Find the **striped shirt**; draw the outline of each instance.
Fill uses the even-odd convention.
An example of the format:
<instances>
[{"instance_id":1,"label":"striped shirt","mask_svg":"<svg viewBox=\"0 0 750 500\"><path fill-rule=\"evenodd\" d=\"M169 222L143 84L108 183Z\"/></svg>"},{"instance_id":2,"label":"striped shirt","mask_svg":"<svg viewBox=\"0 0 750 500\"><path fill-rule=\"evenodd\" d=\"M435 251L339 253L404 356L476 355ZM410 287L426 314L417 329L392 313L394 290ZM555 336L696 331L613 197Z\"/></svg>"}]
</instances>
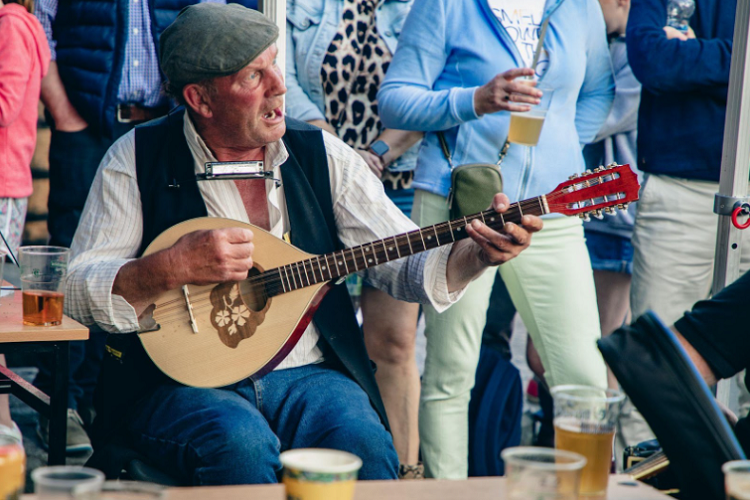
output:
<instances>
[{"instance_id":1,"label":"striped shirt","mask_svg":"<svg viewBox=\"0 0 750 500\"><path fill-rule=\"evenodd\" d=\"M118 93L118 103L136 103L148 107L154 107L168 103L167 98L161 88L162 80L151 27L148 0L129 0L129 7L128 30L126 37L125 58ZM52 27L57 14L59 0L38 0L35 4L35 14L41 23L47 36L52 54L52 61L56 60L56 42L53 35ZM219 3L226 3L226 0L197 0L196 3L206 2Z\"/></svg>"},{"instance_id":2,"label":"striped shirt","mask_svg":"<svg viewBox=\"0 0 750 500\"><path fill-rule=\"evenodd\" d=\"M120 296L111 293L119 268L136 257L142 240L143 215L135 170L135 136L132 130L115 143L106 154L96 175L73 242L65 302L65 313L86 325L97 324L110 333L125 333L139 330L139 320L133 307ZM382 183L370 171L360 156L333 135L324 132L335 221L342 244L349 247L416 229L415 225L385 195ZM362 271L365 281L401 300L433 304L438 311L444 310L462 296L462 291L448 292L446 277L446 266L451 245L445 246ZM199 182L199 187L209 215L249 222L241 196L233 180ZM323 358L317 346L319 334L312 322L292 352L277 368L289 368L317 362ZM267 180L267 195L272 235L282 237L289 229L283 186ZM204 163L215 160L186 113L184 130L197 174L204 172ZM266 146L265 160L279 180L288 153L280 140Z\"/></svg>"}]
</instances>

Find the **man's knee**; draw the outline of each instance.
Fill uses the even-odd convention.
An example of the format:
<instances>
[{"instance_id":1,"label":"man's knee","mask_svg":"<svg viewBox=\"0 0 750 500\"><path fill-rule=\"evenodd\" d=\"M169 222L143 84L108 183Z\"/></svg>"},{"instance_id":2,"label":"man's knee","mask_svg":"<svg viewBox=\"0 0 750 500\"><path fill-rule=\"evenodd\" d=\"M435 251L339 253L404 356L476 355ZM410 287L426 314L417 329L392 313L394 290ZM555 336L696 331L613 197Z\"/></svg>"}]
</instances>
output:
<instances>
[{"instance_id":1,"label":"man's knee","mask_svg":"<svg viewBox=\"0 0 750 500\"><path fill-rule=\"evenodd\" d=\"M363 465L358 476L360 480L396 479L399 463L391 435L379 422L358 422L354 419L350 419L348 424L342 426L332 439L325 446L353 453L362 459Z\"/></svg>"},{"instance_id":2,"label":"man's knee","mask_svg":"<svg viewBox=\"0 0 750 500\"><path fill-rule=\"evenodd\" d=\"M194 467L197 484L254 484L271 483L276 481L276 473L280 468L279 457L279 440L266 424L256 425L252 422L231 422L224 419L217 419L207 425L206 434L194 443L196 462Z\"/></svg>"}]
</instances>

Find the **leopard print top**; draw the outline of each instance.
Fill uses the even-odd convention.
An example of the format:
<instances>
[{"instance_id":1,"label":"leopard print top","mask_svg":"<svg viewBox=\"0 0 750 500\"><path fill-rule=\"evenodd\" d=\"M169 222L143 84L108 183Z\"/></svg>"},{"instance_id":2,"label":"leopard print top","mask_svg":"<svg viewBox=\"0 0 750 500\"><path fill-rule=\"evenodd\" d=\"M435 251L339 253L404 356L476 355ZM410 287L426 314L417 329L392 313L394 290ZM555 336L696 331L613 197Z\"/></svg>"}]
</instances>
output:
<instances>
[{"instance_id":1,"label":"leopard print top","mask_svg":"<svg viewBox=\"0 0 750 500\"><path fill-rule=\"evenodd\" d=\"M353 148L367 148L380 134L384 128L379 118L376 96L392 58L392 54L378 32L376 22L376 9L381 0L346 0L338 30L327 50L321 69L321 81L325 96L325 118L337 132L338 137ZM391 183L394 189L409 187L413 172L393 173L385 170L382 181Z\"/></svg>"}]
</instances>

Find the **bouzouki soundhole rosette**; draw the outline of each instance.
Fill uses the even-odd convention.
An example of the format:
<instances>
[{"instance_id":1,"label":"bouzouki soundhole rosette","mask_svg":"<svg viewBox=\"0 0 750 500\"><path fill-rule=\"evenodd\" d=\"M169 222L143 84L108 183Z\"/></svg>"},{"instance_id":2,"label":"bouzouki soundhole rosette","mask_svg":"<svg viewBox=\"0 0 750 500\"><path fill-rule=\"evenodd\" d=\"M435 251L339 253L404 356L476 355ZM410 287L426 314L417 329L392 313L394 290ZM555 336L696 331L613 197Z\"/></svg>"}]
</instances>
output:
<instances>
[{"instance_id":1,"label":"bouzouki soundhole rosette","mask_svg":"<svg viewBox=\"0 0 750 500\"><path fill-rule=\"evenodd\" d=\"M221 342L231 348L236 348L242 340L249 338L254 335L257 329L263 322L272 302L271 298L266 296L264 289L247 285L247 280L244 284L239 282L227 282L216 285L210 292L210 300L213 308L210 316L212 325L215 329ZM264 271L257 264L249 271L248 278L259 274ZM241 292L241 288L247 289Z\"/></svg>"}]
</instances>

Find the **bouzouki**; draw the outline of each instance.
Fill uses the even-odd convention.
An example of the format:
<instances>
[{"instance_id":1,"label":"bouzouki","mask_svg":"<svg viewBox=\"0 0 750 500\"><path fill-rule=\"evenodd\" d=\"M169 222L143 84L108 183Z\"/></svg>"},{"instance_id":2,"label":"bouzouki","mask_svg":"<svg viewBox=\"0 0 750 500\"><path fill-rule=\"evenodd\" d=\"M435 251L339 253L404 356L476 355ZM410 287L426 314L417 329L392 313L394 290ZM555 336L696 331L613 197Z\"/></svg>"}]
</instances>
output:
<instances>
[{"instance_id":1,"label":"bouzouki","mask_svg":"<svg viewBox=\"0 0 750 500\"><path fill-rule=\"evenodd\" d=\"M162 294L155 302L153 313L154 328L138 334L147 354L165 374L182 384L199 387L221 387L255 374L265 374L277 366L292 349L304 332L328 289L349 274L466 238L466 226L476 218L495 229L500 229L507 222L518 223L524 214L539 215L555 213L585 217L589 214L600 216L603 211L611 212L638 198L639 182L628 165L614 165L575 175L548 194L511 204L507 212L500 214L491 209L483 212L323 255L310 255L255 226L233 220L211 217L192 219L176 225L163 232L146 249L144 256L170 247L183 235L196 230L244 227L254 232L254 266L244 281L204 286L189 285Z\"/></svg>"}]
</instances>

